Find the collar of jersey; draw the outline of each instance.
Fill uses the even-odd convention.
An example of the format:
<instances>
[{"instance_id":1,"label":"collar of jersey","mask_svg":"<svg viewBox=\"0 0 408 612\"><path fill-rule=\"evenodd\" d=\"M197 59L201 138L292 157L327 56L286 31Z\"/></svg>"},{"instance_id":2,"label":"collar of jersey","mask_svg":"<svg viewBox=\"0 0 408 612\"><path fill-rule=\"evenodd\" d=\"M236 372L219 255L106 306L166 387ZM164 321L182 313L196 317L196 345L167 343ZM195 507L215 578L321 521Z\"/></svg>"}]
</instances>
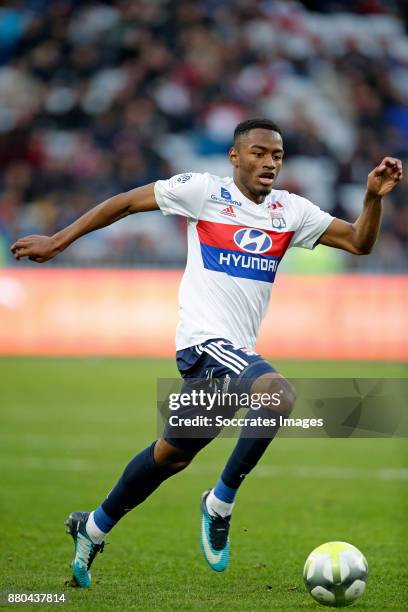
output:
<instances>
[{"instance_id":1,"label":"collar of jersey","mask_svg":"<svg viewBox=\"0 0 408 612\"><path fill-rule=\"evenodd\" d=\"M258 204L250 199L242 193L236 184L233 178L231 178L232 185L235 187L240 195L240 199L242 197L245 201L245 203L248 203L257 207L261 207L266 205L268 199L271 195L273 190L265 197L264 201Z\"/></svg>"}]
</instances>

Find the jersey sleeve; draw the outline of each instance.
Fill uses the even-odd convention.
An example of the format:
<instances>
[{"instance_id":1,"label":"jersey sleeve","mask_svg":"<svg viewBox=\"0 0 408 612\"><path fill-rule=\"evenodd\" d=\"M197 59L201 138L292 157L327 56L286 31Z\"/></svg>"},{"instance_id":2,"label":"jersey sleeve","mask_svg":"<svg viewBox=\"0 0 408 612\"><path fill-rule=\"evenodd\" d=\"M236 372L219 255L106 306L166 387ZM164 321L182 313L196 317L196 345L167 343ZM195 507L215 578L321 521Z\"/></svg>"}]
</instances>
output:
<instances>
[{"instance_id":1,"label":"jersey sleeve","mask_svg":"<svg viewBox=\"0 0 408 612\"><path fill-rule=\"evenodd\" d=\"M295 205L296 209L299 213L300 222L292 239L290 246L301 247L309 249L313 249L316 245L318 240L334 219L334 217L321 209L310 201L303 197L291 195L296 198Z\"/></svg>"},{"instance_id":2,"label":"jersey sleeve","mask_svg":"<svg viewBox=\"0 0 408 612\"><path fill-rule=\"evenodd\" d=\"M205 200L206 189L208 180L206 174L196 173L184 173L173 176L166 180L160 180L155 183L154 189L156 201L161 210L164 215L179 215L194 219L198 219Z\"/></svg>"}]
</instances>

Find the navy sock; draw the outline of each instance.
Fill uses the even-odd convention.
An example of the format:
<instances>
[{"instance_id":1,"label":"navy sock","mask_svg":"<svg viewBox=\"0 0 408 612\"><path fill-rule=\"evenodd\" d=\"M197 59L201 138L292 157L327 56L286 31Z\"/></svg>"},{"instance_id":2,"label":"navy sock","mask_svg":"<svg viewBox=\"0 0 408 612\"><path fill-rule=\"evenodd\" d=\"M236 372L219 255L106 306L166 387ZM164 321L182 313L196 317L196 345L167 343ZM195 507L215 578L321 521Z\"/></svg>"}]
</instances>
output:
<instances>
[{"instance_id":1,"label":"navy sock","mask_svg":"<svg viewBox=\"0 0 408 612\"><path fill-rule=\"evenodd\" d=\"M154 449L156 442L154 442L130 461L119 480L100 507L103 513L96 510L94 516L95 522L100 529L106 533L130 510L143 502L161 483L172 475L171 471L157 465L154 460Z\"/></svg>"},{"instance_id":2,"label":"navy sock","mask_svg":"<svg viewBox=\"0 0 408 612\"><path fill-rule=\"evenodd\" d=\"M277 425L268 427L268 437L247 437L250 435L254 436L256 432L253 427L242 428L240 437L225 466L220 479L215 487L214 494L220 499L228 503L233 502L238 489L246 475L255 467L279 429L279 415L266 409L250 410L246 415L247 418L275 418ZM265 435L265 428L261 428L262 434Z\"/></svg>"}]
</instances>

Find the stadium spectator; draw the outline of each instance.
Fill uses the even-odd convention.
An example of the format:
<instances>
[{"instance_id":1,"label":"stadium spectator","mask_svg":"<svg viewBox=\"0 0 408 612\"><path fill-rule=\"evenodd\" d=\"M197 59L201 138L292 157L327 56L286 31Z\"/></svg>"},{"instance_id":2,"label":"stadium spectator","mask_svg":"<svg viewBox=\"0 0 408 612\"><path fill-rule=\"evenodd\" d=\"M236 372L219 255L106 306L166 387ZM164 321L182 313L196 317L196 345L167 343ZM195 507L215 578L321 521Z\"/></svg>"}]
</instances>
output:
<instances>
[{"instance_id":1,"label":"stadium spectator","mask_svg":"<svg viewBox=\"0 0 408 612\"><path fill-rule=\"evenodd\" d=\"M143 0L81 3L74 0L16 0L0 11L0 252L21 233L52 233L101 200L115 193L188 169L212 168L217 173L228 173L227 151L235 124L247 116L268 115L283 127L286 147L286 162L278 187L298 191L336 216L354 218L368 171L387 154L405 159L408 155L408 44L403 2L379 0L352 2L310 2L266 0L179 2ZM83 237L81 250L65 252L61 259L68 265L179 265L184 259L184 226L174 219L165 219L159 230L150 221L133 228L123 223L94 237ZM396 272L406 270L408 261L407 182L405 178L399 190L388 196L382 235L371 258L345 259L341 265L367 270Z\"/></svg>"}]
</instances>

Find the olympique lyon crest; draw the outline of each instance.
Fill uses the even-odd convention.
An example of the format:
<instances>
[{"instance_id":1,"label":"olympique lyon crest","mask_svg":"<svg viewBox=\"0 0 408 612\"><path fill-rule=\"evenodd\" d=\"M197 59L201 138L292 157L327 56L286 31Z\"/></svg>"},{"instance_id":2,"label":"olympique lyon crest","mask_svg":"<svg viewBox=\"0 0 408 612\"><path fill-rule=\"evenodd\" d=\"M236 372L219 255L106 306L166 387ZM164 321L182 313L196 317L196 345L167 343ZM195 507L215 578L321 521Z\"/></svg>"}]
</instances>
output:
<instances>
[{"instance_id":1,"label":"olympique lyon crest","mask_svg":"<svg viewBox=\"0 0 408 612\"><path fill-rule=\"evenodd\" d=\"M271 217L271 220L273 228L278 230L286 228L286 224L285 220L283 216L283 205L278 201L273 203L269 203L269 209Z\"/></svg>"}]
</instances>

